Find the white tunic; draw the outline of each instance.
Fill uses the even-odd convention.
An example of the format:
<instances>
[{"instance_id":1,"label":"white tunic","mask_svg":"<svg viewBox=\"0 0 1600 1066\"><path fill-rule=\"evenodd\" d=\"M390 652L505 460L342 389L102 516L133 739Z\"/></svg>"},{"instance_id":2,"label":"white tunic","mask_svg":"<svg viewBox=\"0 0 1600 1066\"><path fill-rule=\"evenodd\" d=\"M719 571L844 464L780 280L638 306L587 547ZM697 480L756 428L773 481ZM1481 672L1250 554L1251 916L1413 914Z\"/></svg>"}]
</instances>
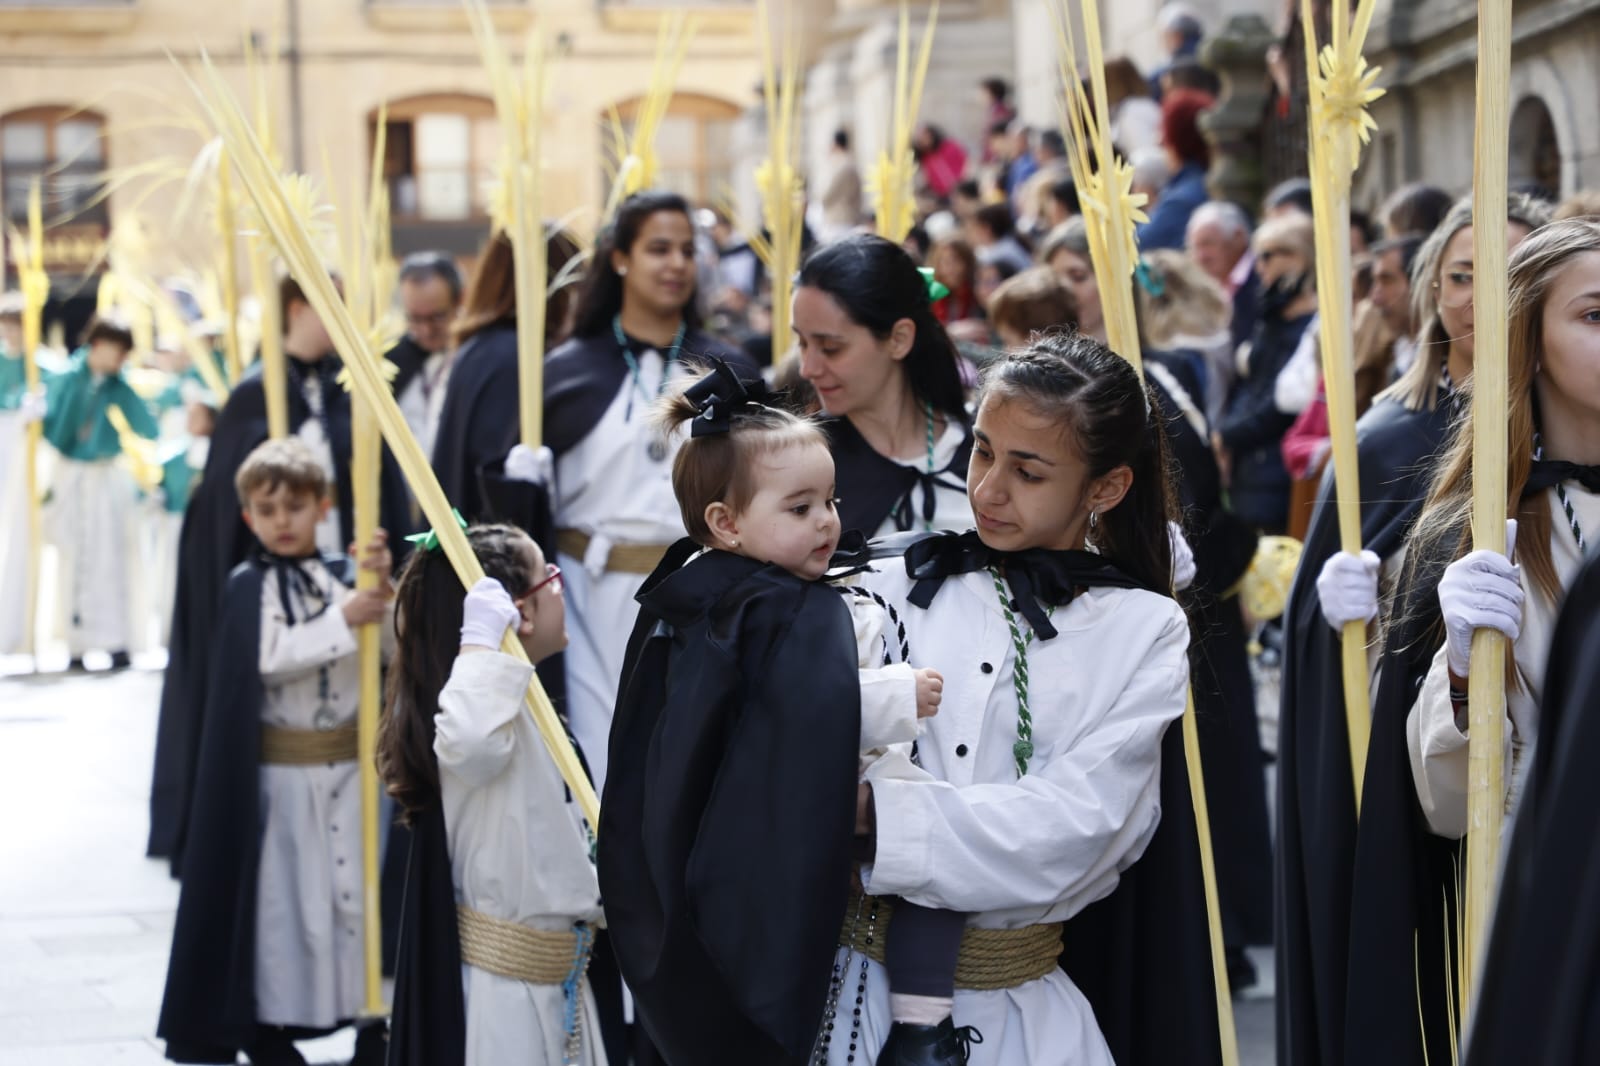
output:
<instances>
[{"instance_id":1,"label":"white tunic","mask_svg":"<svg viewBox=\"0 0 1600 1066\"><path fill-rule=\"evenodd\" d=\"M852 593L847 594L856 643L860 684L861 750L869 761L882 760L891 746L908 745L918 737L916 681L912 664L899 661L898 637L883 607L875 602ZM892 662L885 666L885 653Z\"/></svg>"},{"instance_id":2,"label":"white tunic","mask_svg":"<svg viewBox=\"0 0 1600 1066\"><path fill-rule=\"evenodd\" d=\"M608 743L627 641L639 609L634 597L646 575L605 571L605 563L612 545L670 545L686 534L671 483L672 464L679 442L669 442L660 460L650 457L650 443L657 439L649 415L663 377L663 358L657 351L647 350L639 357L640 377L638 385L626 374L615 398L590 433L556 462L555 521L558 528L579 530L591 538L585 560L561 554L570 642L565 654L568 712L573 731L591 771L597 791L603 791L607 765ZM686 375L682 362L673 362L672 379Z\"/></svg>"},{"instance_id":3,"label":"white tunic","mask_svg":"<svg viewBox=\"0 0 1600 1066\"><path fill-rule=\"evenodd\" d=\"M1439 647L1407 719L1407 738L1418 799L1433 832L1456 839L1465 835L1468 827L1468 732L1458 726L1450 697L1446 649ZM1504 757L1508 815L1514 811L1537 737L1539 710L1550 645L1561 604L1549 602L1524 572L1525 597L1520 635L1514 645L1515 679L1507 678L1507 721ZM1563 589L1568 588L1584 560L1553 487L1547 491L1551 517L1551 555ZM1569 481L1564 486L1588 541L1600 537L1600 498Z\"/></svg>"},{"instance_id":4,"label":"white tunic","mask_svg":"<svg viewBox=\"0 0 1600 1066\"><path fill-rule=\"evenodd\" d=\"M949 420L943 433L935 443L932 466L939 474L939 483L935 489L935 511L931 527L933 531L966 531L976 524L965 486L966 469L947 470L966 437L963 425ZM916 455L891 460L901 465L911 467L923 473L929 466L926 450ZM922 529L922 488L913 489L912 503L915 519L914 529ZM891 515L870 536L881 537L899 532Z\"/></svg>"},{"instance_id":5,"label":"white tunic","mask_svg":"<svg viewBox=\"0 0 1600 1066\"><path fill-rule=\"evenodd\" d=\"M130 473L115 458L93 461L74 460L57 454L44 519L46 536L58 550L57 574L56 631L65 639L72 657L81 657L87 650L140 651L147 645L145 600L138 539L137 488Z\"/></svg>"},{"instance_id":6,"label":"white tunic","mask_svg":"<svg viewBox=\"0 0 1600 1066\"><path fill-rule=\"evenodd\" d=\"M359 773L357 761L318 765L261 765L260 779L262 834L256 924L256 995L258 1020L265 1024L328 1027L357 1016L364 1005L364 944ZM268 570L262 582L259 670L263 687L262 718L266 725L305 731L350 723L356 716L359 698L359 666L356 635L345 621L340 607L353 594L316 559L303 564L330 606L314 619L291 624L282 610L276 574ZM324 705L332 712L319 721L318 712Z\"/></svg>"},{"instance_id":7,"label":"white tunic","mask_svg":"<svg viewBox=\"0 0 1600 1066\"><path fill-rule=\"evenodd\" d=\"M900 895L924 906L968 912L975 927L1010 928L1065 920L1115 889L1121 872L1140 857L1159 820L1159 749L1164 731L1184 710L1188 679L1186 619L1172 600L1139 590L1092 589L1053 615L1058 637L1032 643L1028 651L1035 750L1026 776L1018 780L1011 747L1017 738L1013 644L989 573L980 572L949 578L928 610L904 609L914 661L940 669L946 683L939 715L925 721L920 760L933 782L873 777L877 825L876 862L861 871L869 893ZM956 992L955 1024L976 1026L985 1042L972 1048L971 1066L1110 1066L1111 1057L1086 1000L1063 972L1009 990ZM866 1061L871 1062L891 1026L888 982L883 967L871 962L862 1028ZM892 603L903 604L910 585L903 568L891 563L885 573L868 575L864 581ZM845 1063L848 1043L835 1032L829 1062ZM854 960L844 993L854 996L860 961Z\"/></svg>"},{"instance_id":8,"label":"white tunic","mask_svg":"<svg viewBox=\"0 0 1600 1066\"><path fill-rule=\"evenodd\" d=\"M597 922L601 915L598 885L581 818L522 701L534 668L498 651L460 655L439 698L435 743L457 901L485 914L538 929L569 931L577 921ZM559 1064L563 1061L565 1000L560 986L533 985L465 965L466 1066L498 1066L505 1063ZM596 1032L593 993L585 983L579 1016L584 1034L580 1064L604 1066L606 1060Z\"/></svg>"},{"instance_id":9,"label":"white tunic","mask_svg":"<svg viewBox=\"0 0 1600 1066\"><path fill-rule=\"evenodd\" d=\"M26 489L25 444L26 427L19 411L0 411L0 656L26 650L25 618L28 580L30 524Z\"/></svg>"},{"instance_id":10,"label":"white tunic","mask_svg":"<svg viewBox=\"0 0 1600 1066\"><path fill-rule=\"evenodd\" d=\"M426 456L431 456L444 403L452 361L452 353L447 351L428 355L405 389L395 399L405 420Z\"/></svg>"}]
</instances>

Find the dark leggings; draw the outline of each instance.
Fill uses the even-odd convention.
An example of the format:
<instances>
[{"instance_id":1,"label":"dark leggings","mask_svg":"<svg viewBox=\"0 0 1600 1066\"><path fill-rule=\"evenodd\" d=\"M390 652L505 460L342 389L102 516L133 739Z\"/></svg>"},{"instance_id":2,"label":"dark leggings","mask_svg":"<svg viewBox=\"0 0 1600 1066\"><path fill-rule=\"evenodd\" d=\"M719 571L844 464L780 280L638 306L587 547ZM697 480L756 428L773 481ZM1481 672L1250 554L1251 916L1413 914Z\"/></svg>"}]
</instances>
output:
<instances>
[{"instance_id":1,"label":"dark leggings","mask_svg":"<svg viewBox=\"0 0 1600 1066\"><path fill-rule=\"evenodd\" d=\"M891 993L950 998L954 995L954 977L961 939L966 925L968 914L929 908L896 900L884 950Z\"/></svg>"}]
</instances>

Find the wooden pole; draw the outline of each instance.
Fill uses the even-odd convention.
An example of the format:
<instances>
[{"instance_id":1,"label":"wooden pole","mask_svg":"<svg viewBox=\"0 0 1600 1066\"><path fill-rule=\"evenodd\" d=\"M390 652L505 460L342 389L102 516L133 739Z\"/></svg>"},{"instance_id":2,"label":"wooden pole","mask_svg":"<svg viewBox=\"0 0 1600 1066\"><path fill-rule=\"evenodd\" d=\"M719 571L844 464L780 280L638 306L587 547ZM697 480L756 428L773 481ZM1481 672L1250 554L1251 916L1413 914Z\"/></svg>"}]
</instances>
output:
<instances>
[{"instance_id":1,"label":"wooden pole","mask_svg":"<svg viewBox=\"0 0 1600 1066\"><path fill-rule=\"evenodd\" d=\"M1082 4L1089 87L1087 93L1078 70L1070 6L1052 8L1058 35L1058 55L1066 96L1064 133L1070 143L1069 161L1087 209L1085 213L1093 263L1112 349L1129 361L1143 378L1142 350L1139 341L1133 274L1137 253L1134 224L1142 218L1142 198L1131 193L1131 167L1117 157L1110 133L1101 39L1095 3ZM1239 1053L1222 931L1213 844L1195 706L1191 688L1182 718L1185 760L1196 829L1204 893L1221 1056L1224 1066L1239 1066ZM1091 145L1100 169L1092 170L1088 161ZM1097 106L1088 105L1091 94Z\"/></svg>"},{"instance_id":2,"label":"wooden pole","mask_svg":"<svg viewBox=\"0 0 1600 1066\"><path fill-rule=\"evenodd\" d=\"M23 294L23 354L26 390L35 394L41 386L37 354L42 338L42 313L49 294L49 280L43 265L43 232L40 182L35 178L28 195L28 229L25 242L20 242L16 255L19 279ZM37 627L42 545L42 505L37 466L39 447L42 436L42 422L35 421L26 426L23 458L28 527L27 582L24 621L24 649L37 663Z\"/></svg>"},{"instance_id":3,"label":"wooden pole","mask_svg":"<svg viewBox=\"0 0 1600 1066\"><path fill-rule=\"evenodd\" d=\"M379 626L371 623L358 629L359 678L358 734L361 816L366 1014L379 1017L387 1012L382 995L381 938L379 786L375 757L377 733L382 704ZM358 552L364 553L378 526L380 503L381 431L371 408L361 395L352 395L352 452L351 467L355 536ZM361 567L355 576L358 591L377 587L379 574Z\"/></svg>"},{"instance_id":4,"label":"wooden pole","mask_svg":"<svg viewBox=\"0 0 1600 1066\"><path fill-rule=\"evenodd\" d=\"M1504 552L1508 502L1507 455L1508 342L1506 320L1508 150L1509 146L1509 79L1512 6L1510 0L1480 0L1478 7L1478 52L1474 178L1474 321L1476 325L1473 376L1473 490L1472 525L1474 549ZM1497 630L1479 629L1473 637L1469 678L1468 814L1462 1004L1470 1012L1472 990L1487 942L1488 921L1493 908L1505 798L1503 755L1505 708L1505 638ZM1463 1032L1471 1021L1463 1015Z\"/></svg>"},{"instance_id":5,"label":"wooden pole","mask_svg":"<svg viewBox=\"0 0 1600 1066\"><path fill-rule=\"evenodd\" d=\"M250 236L248 243L253 283L260 309L260 333L261 373L270 439L281 439L289 435L286 358L283 346L283 327L278 288L269 253L269 238L265 233Z\"/></svg>"},{"instance_id":6,"label":"wooden pole","mask_svg":"<svg viewBox=\"0 0 1600 1066\"><path fill-rule=\"evenodd\" d=\"M1301 0L1301 16L1308 74L1310 135L1308 145L1314 215L1321 353L1336 487L1341 549L1359 558L1362 549L1359 474L1356 423L1352 323L1353 311L1350 241L1350 185L1361 147L1374 127L1364 109L1378 94L1370 86L1379 71L1367 69L1361 53L1375 4L1369 1L1352 28L1348 0L1332 0L1332 42L1319 58L1311 0ZM1341 634L1342 676L1354 799L1359 813L1371 725L1365 621L1347 622Z\"/></svg>"},{"instance_id":7,"label":"wooden pole","mask_svg":"<svg viewBox=\"0 0 1600 1066\"><path fill-rule=\"evenodd\" d=\"M544 39L537 29L530 31L519 71L501 44L484 0L466 0L470 22L494 95L496 111L502 134L502 152L498 170L502 196L496 224L504 230L513 250L518 362L519 440L531 448L542 444L543 387L548 259L543 217L541 140L546 83ZM620 180L612 192L620 195Z\"/></svg>"},{"instance_id":8,"label":"wooden pole","mask_svg":"<svg viewBox=\"0 0 1600 1066\"><path fill-rule=\"evenodd\" d=\"M763 213L768 233L766 241L752 240L758 252L765 248L772 289L772 358L775 363L790 342L792 279L798 268L803 219L799 204L798 176L795 163L799 60L795 35L791 32L783 33L782 52L777 50L769 0L760 0L757 10L763 69L763 95L767 120L768 158L756 175L763 195Z\"/></svg>"},{"instance_id":9,"label":"wooden pole","mask_svg":"<svg viewBox=\"0 0 1600 1066\"><path fill-rule=\"evenodd\" d=\"M916 164L911 142L922 97L936 32L939 8L938 0L931 3L914 66L911 57L909 6L902 0L899 15L895 88L888 146L881 154L869 180L875 205L875 228L879 235L896 243L904 242L913 225L915 212L914 187Z\"/></svg>"},{"instance_id":10,"label":"wooden pole","mask_svg":"<svg viewBox=\"0 0 1600 1066\"><path fill-rule=\"evenodd\" d=\"M243 370L238 323L238 298L237 213L226 151L219 153L217 165L217 187L216 218L221 260L220 280L223 309L222 336L227 377L230 385L237 383Z\"/></svg>"}]
</instances>

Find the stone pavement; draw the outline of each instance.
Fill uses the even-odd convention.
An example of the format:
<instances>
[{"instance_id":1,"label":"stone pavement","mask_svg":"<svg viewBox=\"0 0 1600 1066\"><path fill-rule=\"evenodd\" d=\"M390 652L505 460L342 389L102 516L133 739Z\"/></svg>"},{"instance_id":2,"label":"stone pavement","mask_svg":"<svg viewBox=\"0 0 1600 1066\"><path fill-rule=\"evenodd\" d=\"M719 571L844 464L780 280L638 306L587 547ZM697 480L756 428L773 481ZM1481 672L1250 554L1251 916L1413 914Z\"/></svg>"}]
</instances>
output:
<instances>
[{"instance_id":1,"label":"stone pavement","mask_svg":"<svg viewBox=\"0 0 1600 1066\"><path fill-rule=\"evenodd\" d=\"M113 673L0 678L0 809L7 813L0 835L0 1066L152 1066L165 1061L154 1035L177 896L164 864L145 859L147 802L161 674L153 668ZM350 1036L301 1045L316 1063L348 1060Z\"/></svg>"},{"instance_id":2,"label":"stone pavement","mask_svg":"<svg viewBox=\"0 0 1600 1066\"><path fill-rule=\"evenodd\" d=\"M164 1061L154 1036L177 893L164 864L145 859L148 788L161 677L158 657L118 674L0 676L0 811L7 812L0 834L0 1066L153 1066ZM1242 1062L1250 1066L1272 1066L1272 1002L1259 996L1236 1003ZM314 1063L347 1062L353 1041L347 1034L300 1046ZM1257 965L1270 985L1270 953L1258 953ZM0 661L0 675L25 664Z\"/></svg>"}]
</instances>

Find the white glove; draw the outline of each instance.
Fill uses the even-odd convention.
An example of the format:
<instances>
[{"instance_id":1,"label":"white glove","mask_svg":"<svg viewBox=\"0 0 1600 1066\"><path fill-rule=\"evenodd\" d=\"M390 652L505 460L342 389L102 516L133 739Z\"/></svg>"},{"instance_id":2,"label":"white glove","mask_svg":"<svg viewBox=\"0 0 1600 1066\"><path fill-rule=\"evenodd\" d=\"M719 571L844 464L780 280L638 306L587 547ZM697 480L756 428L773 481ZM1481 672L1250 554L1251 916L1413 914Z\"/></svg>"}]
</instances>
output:
<instances>
[{"instance_id":1,"label":"white glove","mask_svg":"<svg viewBox=\"0 0 1600 1066\"><path fill-rule=\"evenodd\" d=\"M481 579L468 591L463 604L463 621L461 632L461 645L499 649L506 630L520 622L520 613L504 586L496 579L486 577Z\"/></svg>"},{"instance_id":2,"label":"white glove","mask_svg":"<svg viewBox=\"0 0 1600 1066\"><path fill-rule=\"evenodd\" d=\"M1446 655L1449 672L1456 677L1468 677L1473 632L1481 627L1497 630L1513 641L1519 636L1524 595L1519 568L1509 560L1514 550L1516 521L1507 522L1507 555L1485 550L1472 552L1447 567L1439 584L1438 591L1446 633Z\"/></svg>"},{"instance_id":3,"label":"white glove","mask_svg":"<svg viewBox=\"0 0 1600 1066\"><path fill-rule=\"evenodd\" d=\"M1168 521L1168 529L1173 565L1174 587L1175 591L1182 591L1190 587L1195 579L1197 571L1192 550L1183 533L1181 528L1177 523Z\"/></svg>"},{"instance_id":4,"label":"white glove","mask_svg":"<svg viewBox=\"0 0 1600 1066\"><path fill-rule=\"evenodd\" d=\"M1371 622L1376 618L1379 606L1378 595L1381 561L1374 551L1363 551L1358 557L1340 549L1325 562L1317 579L1316 586L1322 614L1328 625L1340 632L1346 623L1354 621Z\"/></svg>"},{"instance_id":5,"label":"white glove","mask_svg":"<svg viewBox=\"0 0 1600 1066\"><path fill-rule=\"evenodd\" d=\"M19 410L23 424L28 425L40 422L45 418L48 408L47 398L43 390L36 390L23 393L20 400Z\"/></svg>"},{"instance_id":6,"label":"white glove","mask_svg":"<svg viewBox=\"0 0 1600 1066\"><path fill-rule=\"evenodd\" d=\"M507 456L504 465L504 474L509 479L542 484L552 483L554 466L553 454L548 447L542 446L536 449L523 444L516 444Z\"/></svg>"}]
</instances>

